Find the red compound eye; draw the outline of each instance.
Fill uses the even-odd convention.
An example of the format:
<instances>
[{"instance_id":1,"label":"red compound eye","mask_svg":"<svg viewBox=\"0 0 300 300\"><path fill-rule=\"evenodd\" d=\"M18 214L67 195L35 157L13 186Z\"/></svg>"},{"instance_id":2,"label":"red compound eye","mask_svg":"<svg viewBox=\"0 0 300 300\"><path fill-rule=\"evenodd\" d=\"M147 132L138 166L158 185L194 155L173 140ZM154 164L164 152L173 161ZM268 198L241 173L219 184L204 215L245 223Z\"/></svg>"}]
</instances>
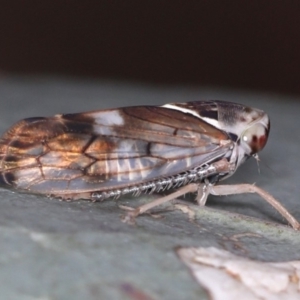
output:
<instances>
[{"instance_id":1,"label":"red compound eye","mask_svg":"<svg viewBox=\"0 0 300 300\"><path fill-rule=\"evenodd\" d=\"M259 149L260 150L264 148L266 144L268 139L268 135L266 134L264 135L260 137L259 137L258 141Z\"/></svg>"},{"instance_id":2,"label":"red compound eye","mask_svg":"<svg viewBox=\"0 0 300 300\"><path fill-rule=\"evenodd\" d=\"M267 142L270 127L269 124L266 127L265 125L261 123L257 123L252 126L246 130L242 136L242 141L247 144L250 148L250 153L248 154L252 155L262 150L265 146Z\"/></svg>"}]
</instances>

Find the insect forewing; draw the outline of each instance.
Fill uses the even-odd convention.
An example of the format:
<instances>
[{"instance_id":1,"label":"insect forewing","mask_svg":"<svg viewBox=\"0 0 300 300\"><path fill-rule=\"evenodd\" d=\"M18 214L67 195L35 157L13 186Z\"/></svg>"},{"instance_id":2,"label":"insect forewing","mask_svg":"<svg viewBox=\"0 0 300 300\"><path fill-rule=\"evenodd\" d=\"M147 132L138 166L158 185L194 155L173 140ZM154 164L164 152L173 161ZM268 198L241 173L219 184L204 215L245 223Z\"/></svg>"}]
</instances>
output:
<instances>
[{"instance_id":1,"label":"insect forewing","mask_svg":"<svg viewBox=\"0 0 300 300\"><path fill-rule=\"evenodd\" d=\"M230 154L232 150L232 143L225 132L200 119L195 115L166 107L140 106L75 114L59 115L49 118L31 118L21 121L15 125L4 134L0 142L0 160L1 181L14 187L33 192L49 194L59 196L65 194L104 191L128 187L175 175L209 163Z\"/></svg>"}]
</instances>

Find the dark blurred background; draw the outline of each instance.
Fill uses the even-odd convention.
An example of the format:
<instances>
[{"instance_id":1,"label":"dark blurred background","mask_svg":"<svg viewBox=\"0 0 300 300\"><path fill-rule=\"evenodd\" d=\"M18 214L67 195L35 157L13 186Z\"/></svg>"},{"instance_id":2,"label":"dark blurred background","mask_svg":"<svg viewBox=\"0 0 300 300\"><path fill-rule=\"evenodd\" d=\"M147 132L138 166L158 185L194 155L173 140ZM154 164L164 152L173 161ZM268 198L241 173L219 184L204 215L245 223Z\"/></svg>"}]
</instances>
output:
<instances>
[{"instance_id":1,"label":"dark blurred background","mask_svg":"<svg viewBox=\"0 0 300 300\"><path fill-rule=\"evenodd\" d=\"M299 94L300 46L299 32L300 26L300 1L226 1L222 0L214 1L145 1L125 0L81 1L45 1L35 0L29 1L14 0L1 2L0 15L0 71L2 76L8 73L25 74L35 74L90 77L160 84L185 84L242 88L293 94Z\"/></svg>"}]
</instances>

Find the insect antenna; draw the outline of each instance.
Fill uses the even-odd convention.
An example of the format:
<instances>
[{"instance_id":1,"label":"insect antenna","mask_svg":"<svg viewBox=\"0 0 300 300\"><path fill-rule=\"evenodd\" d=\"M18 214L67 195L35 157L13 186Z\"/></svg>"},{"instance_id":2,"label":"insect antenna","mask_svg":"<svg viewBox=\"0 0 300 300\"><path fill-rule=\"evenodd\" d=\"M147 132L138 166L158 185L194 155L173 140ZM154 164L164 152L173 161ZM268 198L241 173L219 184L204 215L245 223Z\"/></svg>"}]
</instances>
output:
<instances>
[{"instance_id":1,"label":"insect antenna","mask_svg":"<svg viewBox=\"0 0 300 300\"><path fill-rule=\"evenodd\" d=\"M260 170L260 166L259 165L260 159L257 153L253 154L252 156L256 161L257 163L258 173L261 174Z\"/></svg>"},{"instance_id":2,"label":"insect antenna","mask_svg":"<svg viewBox=\"0 0 300 300\"><path fill-rule=\"evenodd\" d=\"M260 169L260 165L259 165L260 163L269 169L273 174L274 175L278 175L270 166L260 159L257 153L252 155L255 160L256 160L258 168L258 173L261 174Z\"/></svg>"}]
</instances>

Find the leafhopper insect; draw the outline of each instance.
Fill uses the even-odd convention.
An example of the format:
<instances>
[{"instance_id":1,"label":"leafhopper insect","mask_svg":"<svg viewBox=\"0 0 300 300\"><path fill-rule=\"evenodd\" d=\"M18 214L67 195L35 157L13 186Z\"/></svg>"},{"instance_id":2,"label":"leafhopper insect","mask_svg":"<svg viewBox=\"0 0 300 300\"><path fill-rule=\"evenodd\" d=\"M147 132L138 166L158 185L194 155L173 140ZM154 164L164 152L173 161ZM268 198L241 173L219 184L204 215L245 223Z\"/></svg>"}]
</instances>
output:
<instances>
[{"instance_id":1,"label":"leafhopper insect","mask_svg":"<svg viewBox=\"0 0 300 300\"><path fill-rule=\"evenodd\" d=\"M300 225L282 205L269 194L253 185L245 184L229 186L216 184L232 175L243 162L263 149L267 141L270 128L269 116L261 110L234 103L222 101L196 101L184 103L174 103L161 106L138 106L71 114L56 115L52 117L37 117L25 119L12 126L0 139L0 183L25 191L68 199L88 199L94 201L101 201L111 197L115 198L128 194L138 195L142 193L162 192L171 188L178 188L176 192L127 213L129 217L134 217L159 204L189 192L198 192L197 200L200 205L204 205L209 194L220 195L243 193L258 193L282 214L294 229L298 229Z\"/></svg>"}]
</instances>

